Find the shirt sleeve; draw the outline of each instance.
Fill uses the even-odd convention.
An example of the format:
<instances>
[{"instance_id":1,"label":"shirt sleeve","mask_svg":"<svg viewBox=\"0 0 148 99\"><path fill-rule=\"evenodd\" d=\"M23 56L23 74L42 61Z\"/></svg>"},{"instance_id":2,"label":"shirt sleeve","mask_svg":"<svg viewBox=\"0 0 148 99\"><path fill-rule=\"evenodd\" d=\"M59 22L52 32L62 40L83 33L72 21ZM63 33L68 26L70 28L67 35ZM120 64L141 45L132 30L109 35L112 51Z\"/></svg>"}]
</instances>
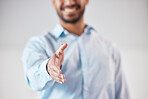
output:
<instances>
[{"instance_id":1,"label":"shirt sleeve","mask_svg":"<svg viewBox=\"0 0 148 99\"><path fill-rule=\"evenodd\" d=\"M116 66L115 75L115 99L130 99L129 94L128 88L124 73L122 69L121 62L121 57L119 51L118 52L116 48L117 47L113 48L113 52L112 57L114 61Z\"/></svg>"},{"instance_id":2,"label":"shirt sleeve","mask_svg":"<svg viewBox=\"0 0 148 99\"><path fill-rule=\"evenodd\" d=\"M115 65L115 99L130 99L129 94L128 86L126 80L124 73L122 69L121 62L121 58L120 53L117 49L116 45L114 44L112 44L112 49L111 53L112 51L111 56L113 61Z\"/></svg>"},{"instance_id":3,"label":"shirt sleeve","mask_svg":"<svg viewBox=\"0 0 148 99\"><path fill-rule=\"evenodd\" d=\"M48 88L54 84L54 80L51 78L46 69L46 66L48 61L50 57L47 54L45 50L45 42L43 38L41 37L34 37L30 39L27 44L24 50L23 54L22 59L24 66L25 75L28 85L34 90L40 91L45 89Z\"/></svg>"}]
</instances>

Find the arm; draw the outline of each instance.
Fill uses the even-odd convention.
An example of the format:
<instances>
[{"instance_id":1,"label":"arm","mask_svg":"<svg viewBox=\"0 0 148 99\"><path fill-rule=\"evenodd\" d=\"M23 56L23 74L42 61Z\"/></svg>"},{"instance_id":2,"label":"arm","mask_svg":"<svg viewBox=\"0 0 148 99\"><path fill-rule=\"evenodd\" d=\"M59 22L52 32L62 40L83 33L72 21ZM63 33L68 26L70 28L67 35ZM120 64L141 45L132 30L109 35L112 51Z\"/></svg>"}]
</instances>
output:
<instances>
[{"instance_id":1,"label":"arm","mask_svg":"<svg viewBox=\"0 0 148 99\"><path fill-rule=\"evenodd\" d=\"M115 99L129 99L130 98L129 95L128 87L126 81L123 71L121 65L121 60L120 53L116 50L114 50L114 60L116 65L115 80Z\"/></svg>"},{"instance_id":2,"label":"arm","mask_svg":"<svg viewBox=\"0 0 148 99\"><path fill-rule=\"evenodd\" d=\"M28 85L34 90L43 90L47 88L48 88L54 84L53 75L51 78L52 73L51 71L53 71L51 70L49 73L50 68L46 69L48 68L46 67L51 67L49 66L53 59L52 57L47 57L49 56L46 53L46 51L44 49L45 42L44 41L37 38L32 38L34 39L30 39L25 48L24 51L22 58L24 64L25 74L27 81ZM50 72L51 72L51 73L51 75L49 75ZM53 56L56 55L55 53ZM53 63L52 67L54 65ZM50 58L50 60L48 59Z\"/></svg>"}]
</instances>

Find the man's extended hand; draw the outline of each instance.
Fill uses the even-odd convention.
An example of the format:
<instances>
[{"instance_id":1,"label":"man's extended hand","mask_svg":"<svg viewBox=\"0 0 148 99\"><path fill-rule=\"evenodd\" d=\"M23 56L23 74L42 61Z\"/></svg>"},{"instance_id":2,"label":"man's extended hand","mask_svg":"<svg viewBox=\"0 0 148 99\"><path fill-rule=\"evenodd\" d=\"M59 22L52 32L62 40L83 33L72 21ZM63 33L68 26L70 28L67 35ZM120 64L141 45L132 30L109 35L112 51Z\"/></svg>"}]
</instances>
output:
<instances>
[{"instance_id":1,"label":"man's extended hand","mask_svg":"<svg viewBox=\"0 0 148 99\"><path fill-rule=\"evenodd\" d=\"M66 77L62 74L61 73L60 66L62 65L64 58L64 50L67 46L67 43L63 44L59 47L59 48L50 59L48 62L47 67L47 71L54 80L59 83L62 84L66 81L65 78Z\"/></svg>"}]
</instances>

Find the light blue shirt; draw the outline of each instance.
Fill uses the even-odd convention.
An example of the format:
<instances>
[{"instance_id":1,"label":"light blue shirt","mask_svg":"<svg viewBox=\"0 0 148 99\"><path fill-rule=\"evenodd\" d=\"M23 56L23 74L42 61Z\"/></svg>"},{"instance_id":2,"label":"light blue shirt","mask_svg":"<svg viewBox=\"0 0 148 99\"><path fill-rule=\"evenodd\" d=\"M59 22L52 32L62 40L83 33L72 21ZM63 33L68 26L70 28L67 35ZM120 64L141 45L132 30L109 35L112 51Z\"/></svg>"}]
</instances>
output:
<instances>
[{"instance_id":1,"label":"light blue shirt","mask_svg":"<svg viewBox=\"0 0 148 99\"><path fill-rule=\"evenodd\" d=\"M110 42L104 39L96 32L94 28L87 26L81 36L78 36L70 33L66 30L59 24L52 31L45 34L45 35L33 37L29 40L24 50L22 58L24 64L25 76L27 80L28 85L34 90L39 91L42 99L129 99L128 89L121 66L121 58L119 53L115 46ZM54 81L46 71L46 66L47 62L59 47L63 43L67 42L68 46L65 51L64 61L62 65L62 74L65 74L66 81L64 84L60 84Z\"/></svg>"}]
</instances>

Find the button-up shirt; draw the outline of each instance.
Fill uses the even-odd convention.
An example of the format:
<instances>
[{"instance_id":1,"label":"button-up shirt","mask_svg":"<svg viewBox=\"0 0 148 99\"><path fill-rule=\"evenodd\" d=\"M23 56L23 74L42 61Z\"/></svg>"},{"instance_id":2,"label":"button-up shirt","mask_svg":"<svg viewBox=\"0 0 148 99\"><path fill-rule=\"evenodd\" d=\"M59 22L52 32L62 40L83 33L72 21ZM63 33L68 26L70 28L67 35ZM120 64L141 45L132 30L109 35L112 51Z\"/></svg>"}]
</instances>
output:
<instances>
[{"instance_id":1,"label":"button-up shirt","mask_svg":"<svg viewBox=\"0 0 148 99\"><path fill-rule=\"evenodd\" d=\"M66 30L59 24L53 29L53 30L43 35L30 38L25 48L23 53L22 60L24 64L24 68L26 80L29 86L34 90L39 91L42 99L129 99L128 89L124 75L121 66L121 58L119 52L115 46L110 42L101 37L99 33L92 27L88 26L85 28L83 33L79 36L70 33ZM68 45L64 52L65 53L64 58L64 62L62 63L62 67L61 72L65 75L66 81L63 85L56 82L51 78L46 69L46 65L51 56L54 54L59 47L62 43L67 43Z\"/></svg>"}]
</instances>

